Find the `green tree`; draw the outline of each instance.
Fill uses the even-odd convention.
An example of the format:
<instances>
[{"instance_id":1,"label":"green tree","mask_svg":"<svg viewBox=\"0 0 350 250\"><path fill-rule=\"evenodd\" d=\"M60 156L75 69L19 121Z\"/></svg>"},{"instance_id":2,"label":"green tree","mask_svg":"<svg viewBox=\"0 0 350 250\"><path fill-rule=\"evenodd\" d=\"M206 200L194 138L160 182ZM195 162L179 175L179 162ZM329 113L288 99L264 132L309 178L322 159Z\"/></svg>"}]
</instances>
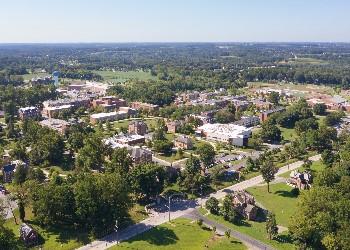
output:
<instances>
[{"instance_id":1,"label":"green tree","mask_svg":"<svg viewBox=\"0 0 350 250\"><path fill-rule=\"evenodd\" d=\"M28 169L26 165L22 164L19 164L16 168L16 170L14 174L14 180L15 184L20 185L22 185L25 181L27 177L28 173Z\"/></svg>"},{"instance_id":2,"label":"green tree","mask_svg":"<svg viewBox=\"0 0 350 250\"><path fill-rule=\"evenodd\" d=\"M214 148L209 144L204 144L200 146L199 146L198 150L197 150L199 154L201 162L203 163L204 167L209 168L214 165L215 160L215 156L216 154Z\"/></svg>"},{"instance_id":3,"label":"green tree","mask_svg":"<svg viewBox=\"0 0 350 250\"><path fill-rule=\"evenodd\" d=\"M276 166L274 166L271 159L267 159L269 160L264 161L260 169L260 171L264 180L267 184L268 193L269 191L270 193L269 185L271 181L275 179L275 174L277 173L278 169Z\"/></svg>"},{"instance_id":4,"label":"green tree","mask_svg":"<svg viewBox=\"0 0 350 250\"><path fill-rule=\"evenodd\" d=\"M274 92L269 93L267 100L275 105L278 105L279 104L280 96L278 92L272 91Z\"/></svg>"},{"instance_id":5,"label":"green tree","mask_svg":"<svg viewBox=\"0 0 350 250\"><path fill-rule=\"evenodd\" d=\"M132 159L129 154L126 148L118 148L113 150L110 161L107 165L107 171L113 173L118 173L122 176L126 176L128 174L132 167L133 163Z\"/></svg>"},{"instance_id":6,"label":"green tree","mask_svg":"<svg viewBox=\"0 0 350 250\"><path fill-rule=\"evenodd\" d=\"M163 191L164 187L165 173L164 169L160 166L155 164L151 164L147 163L148 164L143 164L136 167L131 170L129 177L129 181L132 190L139 199L148 199L153 198L160 194Z\"/></svg>"},{"instance_id":7,"label":"green tree","mask_svg":"<svg viewBox=\"0 0 350 250\"><path fill-rule=\"evenodd\" d=\"M207 207L205 208L211 212L209 213L215 214L219 214L219 210L220 210L219 206L219 202L215 197L211 197L206 201L205 206Z\"/></svg>"},{"instance_id":8,"label":"green tree","mask_svg":"<svg viewBox=\"0 0 350 250\"><path fill-rule=\"evenodd\" d=\"M224 219L230 222L235 223L237 222L239 216L235 209L234 210L233 201L233 197L231 194L227 194L229 195L226 195L223 201L222 206L220 210L221 215L225 218Z\"/></svg>"},{"instance_id":9,"label":"green tree","mask_svg":"<svg viewBox=\"0 0 350 250\"><path fill-rule=\"evenodd\" d=\"M278 229L275 217L275 214L271 212L269 212L267 216L266 223L266 230L268 237L269 240L271 240L278 235Z\"/></svg>"},{"instance_id":10,"label":"green tree","mask_svg":"<svg viewBox=\"0 0 350 250\"><path fill-rule=\"evenodd\" d=\"M326 105L323 103L318 103L313 106L313 111L315 115L325 115L326 113Z\"/></svg>"},{"instance_id":11,"label":"green tree","mask_svg":"<svg viewBox=\"0 0 350 250\"><path fill-rule=\"evenodd\" d=\"M276 125L269 121L267 121L262 124L262 129L260 135L261 135L261 139L265 142L280 142L281 140L281 131Z\"/></svg>"},{"instance_id":12,"label":"green tree","mask_svg":"<svg viewBox=\"0 0 350 250\"><path fill-rule=\"evenodd\" d=\"M87 137L84 141L84 147L79 150L77 158L75 163L78 168L87 170L98 169L104 164L106 150L106 146L103 143L100 137L96 135L94 135Z\"/></svg>"}]
</instances>

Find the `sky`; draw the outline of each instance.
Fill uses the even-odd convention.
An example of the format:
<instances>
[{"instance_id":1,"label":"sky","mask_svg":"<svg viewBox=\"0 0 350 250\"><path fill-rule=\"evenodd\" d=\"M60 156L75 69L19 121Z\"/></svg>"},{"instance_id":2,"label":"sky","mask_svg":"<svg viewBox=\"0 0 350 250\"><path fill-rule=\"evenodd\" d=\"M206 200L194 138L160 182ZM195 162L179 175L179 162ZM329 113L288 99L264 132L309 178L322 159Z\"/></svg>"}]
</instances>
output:
<instances>
[{"instance_id":1,"label":"sky","mask_svg":"<svg viewBox=\"0 0 350 250\"><path fill-rule=\"evenodd\" d=\"M0 5L0 43L60 43L71 42L75 43L84 42L350 42L350 0L1 0Z\"/></svg>"}]
</instances>

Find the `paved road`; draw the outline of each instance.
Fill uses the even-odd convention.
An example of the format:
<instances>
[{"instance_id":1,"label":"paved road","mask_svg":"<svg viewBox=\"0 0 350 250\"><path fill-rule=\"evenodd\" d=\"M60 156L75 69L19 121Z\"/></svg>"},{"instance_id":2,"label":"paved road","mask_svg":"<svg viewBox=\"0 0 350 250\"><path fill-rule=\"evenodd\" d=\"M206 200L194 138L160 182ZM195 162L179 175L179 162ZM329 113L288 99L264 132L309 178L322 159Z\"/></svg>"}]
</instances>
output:
<instances>
[{"instance_id":1,"label":"paved road","mask_svg":"<svg viewBox=\"0 0 350 250\"><path fill-rule=\"evenodd\" d=\"M102 249L106 249L117 244L117 240L122 241L129 239L134 236L144 232L154 227L162 224L168 221L168 212L159 213L155 216L150 217L144 220L139 223L122 230L119 234L113 233L100 240L97 240L78 249L81 250L95 249L97 250ZM201 198L191 201L183 201L183 204L176 206L176 211L172 210L171 215L171 219L174 219L193 213L197 207L201 206L210 197L214 197L218 199L224 198L225 195L234 191L243 190L250 187L255 186L264 181L261 175L251 179L241 182L211 194L209 197ZM285 173L291 170L298 169L303 163L303 161L297 161L297 162L290 164L279 169L277 175ZM320 160L321 156L319 155L308 158L312 161L316 161ZM259 245L254 246L259 248Z\"/></svg>"},{"instance_id":2,"label":"paved road","mask_svg":"<svg viewBox=\"0 0 350 250\"><path fill-rule=\"evenodd\" d=\"M244 244L251 250L253 250L257 249L258 250L263 249L267 250L271 250L275 249L268 245L249 236L227 227L214 221L210 220L206 217L200 214L199 214L197 210L194 211L189 213L184 216L186 218L190 218L188 219L195 220L202 219L204 224L212 228L213 228L214 225L216 228L216 232L221 235L224 235L226 231L230 229L231 231L231 236L239 240Z\"/></svg>"}]
</instances>

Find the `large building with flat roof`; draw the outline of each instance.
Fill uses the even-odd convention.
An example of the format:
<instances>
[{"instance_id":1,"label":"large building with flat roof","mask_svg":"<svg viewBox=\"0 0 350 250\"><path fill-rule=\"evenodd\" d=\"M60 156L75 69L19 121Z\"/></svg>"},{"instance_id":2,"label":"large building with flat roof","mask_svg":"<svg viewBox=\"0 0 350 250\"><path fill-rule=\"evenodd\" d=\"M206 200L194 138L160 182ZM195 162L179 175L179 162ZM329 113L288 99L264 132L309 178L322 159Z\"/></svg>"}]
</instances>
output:
<instances>
[{"instance_id":1,"label":"large building with flat roof","mask_svg":"<svg viewBox=\"0 0 350 250\"><path fill-rule=\"evenodd\" d=\"M206 139L211 140L223 142L233 145L238 146L246 146L248 143L248 139L251 135L252 134L251 129L247 128L246 127L234 124L220 124L217 123L213 124L206 124L197 128L196 133L198 135L200 135L206 137Z\"/></svg>"}]
</instances>

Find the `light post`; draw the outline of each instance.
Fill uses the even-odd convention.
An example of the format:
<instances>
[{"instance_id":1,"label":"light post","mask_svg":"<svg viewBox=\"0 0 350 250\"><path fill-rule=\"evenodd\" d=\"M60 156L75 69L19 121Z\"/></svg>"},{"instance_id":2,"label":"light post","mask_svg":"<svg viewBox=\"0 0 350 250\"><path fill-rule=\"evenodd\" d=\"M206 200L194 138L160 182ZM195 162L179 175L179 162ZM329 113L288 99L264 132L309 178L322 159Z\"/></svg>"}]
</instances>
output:
<instances>
[{"instance_id":1,"label":"light post","mask_svg":"<svg viewBox=\"0 0 350 250\"><path fill-rule=\"evenodd\" d=\"M115 227L117 242L117 246L119 242L118 235L118 220L117 219L115 223Z\"/></svg>"},{"instance_id":2,"label":"light post","mask_svg":"<svg viewBox=\"0 0 350 250\"><path fill-rule=\"evenodd\" d=\"M171 214L170 216L171 210L171 200L173 196L178 195L182 195L183 197L183 194L181 193L177 193L170 195L168 199L168 217L169 223L171 219Z\"/></svg>"}]
</instances>

